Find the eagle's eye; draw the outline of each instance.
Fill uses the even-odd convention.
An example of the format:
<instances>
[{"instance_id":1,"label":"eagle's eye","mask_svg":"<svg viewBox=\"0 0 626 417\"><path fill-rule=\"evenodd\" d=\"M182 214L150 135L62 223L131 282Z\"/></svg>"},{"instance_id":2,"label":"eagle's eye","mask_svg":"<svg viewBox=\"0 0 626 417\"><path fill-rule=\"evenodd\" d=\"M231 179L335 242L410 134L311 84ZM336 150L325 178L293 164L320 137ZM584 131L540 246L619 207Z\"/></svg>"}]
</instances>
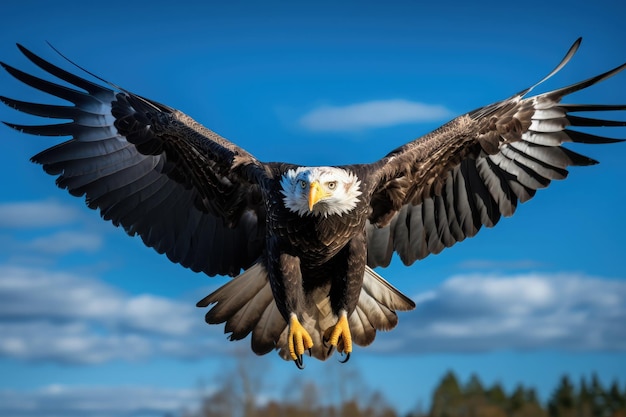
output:
<instances>
[{"instance_id":1,"label":"eagle's eye","mask_svg":"<svg viewBox=\"0 0 626 417\"><path fill-rule=\"evenodd\" d=\"M328 189L333 190L336 188L337 184L337 182L335 181L330 181L332 182L328 182L327 185Z\"/></svg>"},{"instance_id":2,"label":"eagle's eye","mask_svg":"<svg viewBox=\"0 0 626 417\"><path fill-rule=\"evenodd\" d=\"M301 179L301 180L298 181L298 183L302 189L306 189L307 184L306 181Z\"/></svg>"}]
</instances>

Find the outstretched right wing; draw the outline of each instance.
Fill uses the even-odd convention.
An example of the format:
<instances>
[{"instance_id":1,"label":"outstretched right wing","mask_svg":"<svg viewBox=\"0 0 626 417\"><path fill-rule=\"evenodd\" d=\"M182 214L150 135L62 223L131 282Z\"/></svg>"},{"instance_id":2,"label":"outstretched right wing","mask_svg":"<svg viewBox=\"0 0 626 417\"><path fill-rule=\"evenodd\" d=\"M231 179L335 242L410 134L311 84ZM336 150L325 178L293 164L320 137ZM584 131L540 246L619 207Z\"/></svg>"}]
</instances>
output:
<instances>
[{"instance_id":1,"label":"outstretched right wing","mask_svg":"<svg viewBox=\"0 0 626 417\"><path fill-rule=\"evenodd\" d=\"M107 88L77 76L50 63L18 44L21 52L35 64L52 75L78 88L69 88L31 75L3 63L3 67L13 76L27 85L72 103L68 106L33 103L0 97L5 104L25 113L69 121L62 123L31 126L6 123L9 127L26 133L47 136L72 136L70 140L47 149L33 157L32 161L41 164L46 172L57 177L56 184L76 196L85 196L88 207L99 210L103 218L123 227L129 235L140 235L145 244L166 255L172 261L209 275L235 275L252 264L262 252L264 232L264 214L257 180L264 175L265 167L248 153L175 109L138 96L112 84Z\"/></svg>"}]
</instances>

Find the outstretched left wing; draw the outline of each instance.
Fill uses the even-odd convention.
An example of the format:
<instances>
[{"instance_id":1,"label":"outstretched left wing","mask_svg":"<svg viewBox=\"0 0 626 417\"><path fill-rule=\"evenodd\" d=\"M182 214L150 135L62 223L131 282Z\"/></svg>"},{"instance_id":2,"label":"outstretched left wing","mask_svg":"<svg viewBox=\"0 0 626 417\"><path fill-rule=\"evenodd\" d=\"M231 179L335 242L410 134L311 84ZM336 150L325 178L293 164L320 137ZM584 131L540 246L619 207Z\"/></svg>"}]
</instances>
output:
<instances>
[{"instance_id":1,"label":"outstretched left wing","mask_svg":"<svg viewBox=\"0 0 626 417\"><path fill-rule=\"evenodd\" d=\"M209 275L235 275L252 264L261 255L264 232L264 208L260 198L259 181L263 181L266 167L244 150L202 126L181 112L159 103L136 95L103 80L110 87L104 87L75 75L50 63L19 45L22 54L46 72L76 87L71 88L39 78L2 63L3 67L13 76L29 86L72 103L72 105L56 105L33 103L0 97L1 101L17 110L37 116L65 120L61 123L31 126L5 123L10 127L26 133L48 136L72 136L69 140L35 155L31 160L41 164L47 173L58 176L56 184L76 196L85 196L88 206L99 209L103 218L123 227L131 235L139 234L145 244L168 256L170 260Z\"/></svg>"},{"instance_id":2,"label":"outstretched left wing","mask_svg":"<svg viewBox=\"0 0 626 417\"><path fill-rule=\"evenodd\" d=\"M478 109L457 118L427 135L396 149L374 165L378 182L372 201L372 214L367 228L368 242L368 266L388 266L394 251L408 265L476 234L482 226L493 227L503 216L512 216L519 202L525 202L534 196L537 189L547 187L552 180L565 178L568 174L566 167L573 165L591 165L598 162L560 146L566 142L597 144L616 142L621 140L585 133L569 127L626 126L626 121L605 120L576 116L576 112L589 112L626 110L626 105L561 104L561 99L567 95L593 85L614 75L626 68L625 63L610 71L567 87L526 98L534 86L500 102ZM560 70L576 52L581 40L577 39L561 62L542 82Z\"/></svg>"}]
</instances>

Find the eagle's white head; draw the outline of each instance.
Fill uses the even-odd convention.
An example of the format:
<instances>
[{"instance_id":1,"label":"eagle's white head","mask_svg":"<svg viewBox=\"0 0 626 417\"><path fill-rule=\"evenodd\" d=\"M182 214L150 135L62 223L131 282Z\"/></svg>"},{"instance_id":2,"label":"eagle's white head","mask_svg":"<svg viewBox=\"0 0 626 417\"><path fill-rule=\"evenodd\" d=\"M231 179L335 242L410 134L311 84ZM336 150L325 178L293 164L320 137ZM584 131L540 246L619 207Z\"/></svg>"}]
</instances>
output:
<instances>
[{"instance_id":1,"label":"eagle's white head","mask_svg":"<svg viewBox=\"0 0 626 417\"><path fill-rule=\"evenodd\" d=\"M301 167L287 171L283 176L281 183L285 207L301 216L310 215L320 215L326 217L330 215L341 215L347 213L356 207L359 197L362 193L360 189L360 181L355 174L340 168L332 167Z\"/></svg>"}]
</instances>

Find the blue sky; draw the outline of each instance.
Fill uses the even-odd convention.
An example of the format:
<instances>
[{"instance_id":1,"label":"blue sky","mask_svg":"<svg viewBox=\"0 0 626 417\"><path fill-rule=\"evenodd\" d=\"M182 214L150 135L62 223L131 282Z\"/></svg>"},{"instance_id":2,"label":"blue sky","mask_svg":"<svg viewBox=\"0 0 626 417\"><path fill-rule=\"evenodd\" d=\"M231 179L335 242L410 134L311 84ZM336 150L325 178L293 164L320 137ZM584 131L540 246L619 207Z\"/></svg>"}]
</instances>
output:
<instances>
[{"instance_id":1,"label":"blue sky","mask_svg":"<svg viewBox=\"0 0 626 417\"><path fill-rule=\"evenodd\" d=\"M126 416L138 411L148 416L195 407L199 393L217 387L220 373L231 372L239 361L266 377L258 398L298 397L306 381L316 380L331 387L330 398L337 394L340 378L358 375L359 382L348 382L355 392L364 385L382 392L401 412L428 401L431 391L445 371L452 368L464 381L475 371L487 385L500 380L509 391L519 383L537 387L545 400L564 372L577 379L596 371L606 385L616 377L626 385L626 291L624 206L626 199L623 144L573 148L602 162L597 166L571 169L568 180L554 183L495 227L408 268L397 261L379 272L418 303L415 311L401 314L397 329L378 336L372 347L356 349L349 364L308 362L303 373L273 354L258 358L248 353L248 342L227 343L220 326L208 327L195 302L228 279L204 277L179 267L103 221L81 201L54 187L54 180L27 159L58 140L26 136L0 126L0 175L4 178L0 200L0 406L0 416ZM20 68L33 69L13 45L17 41L57 63L64 64L45 43L49 41L85 68L134 92L177 108L264 160L281 160L312 165L374 161L395 147L432 130L454 116L504 98L536 82L554 67L577 36L585 37L581 49L568 67L540 88L556 88L602 72L626 61L625 6L615 1L520 2L516 4L459 2L317 2L307 5L290 2L133 2L54 2L54 6L28 0L3 8L0 18L0 60ZM625 103L626 73L571 97L570 102ZM46 99L1 73L0 94L23 100ZM1 106L0 119L17 123L33 119ZM626 138L625 129L614 129L609 136Z\"/></svg>"}]
</instances>

